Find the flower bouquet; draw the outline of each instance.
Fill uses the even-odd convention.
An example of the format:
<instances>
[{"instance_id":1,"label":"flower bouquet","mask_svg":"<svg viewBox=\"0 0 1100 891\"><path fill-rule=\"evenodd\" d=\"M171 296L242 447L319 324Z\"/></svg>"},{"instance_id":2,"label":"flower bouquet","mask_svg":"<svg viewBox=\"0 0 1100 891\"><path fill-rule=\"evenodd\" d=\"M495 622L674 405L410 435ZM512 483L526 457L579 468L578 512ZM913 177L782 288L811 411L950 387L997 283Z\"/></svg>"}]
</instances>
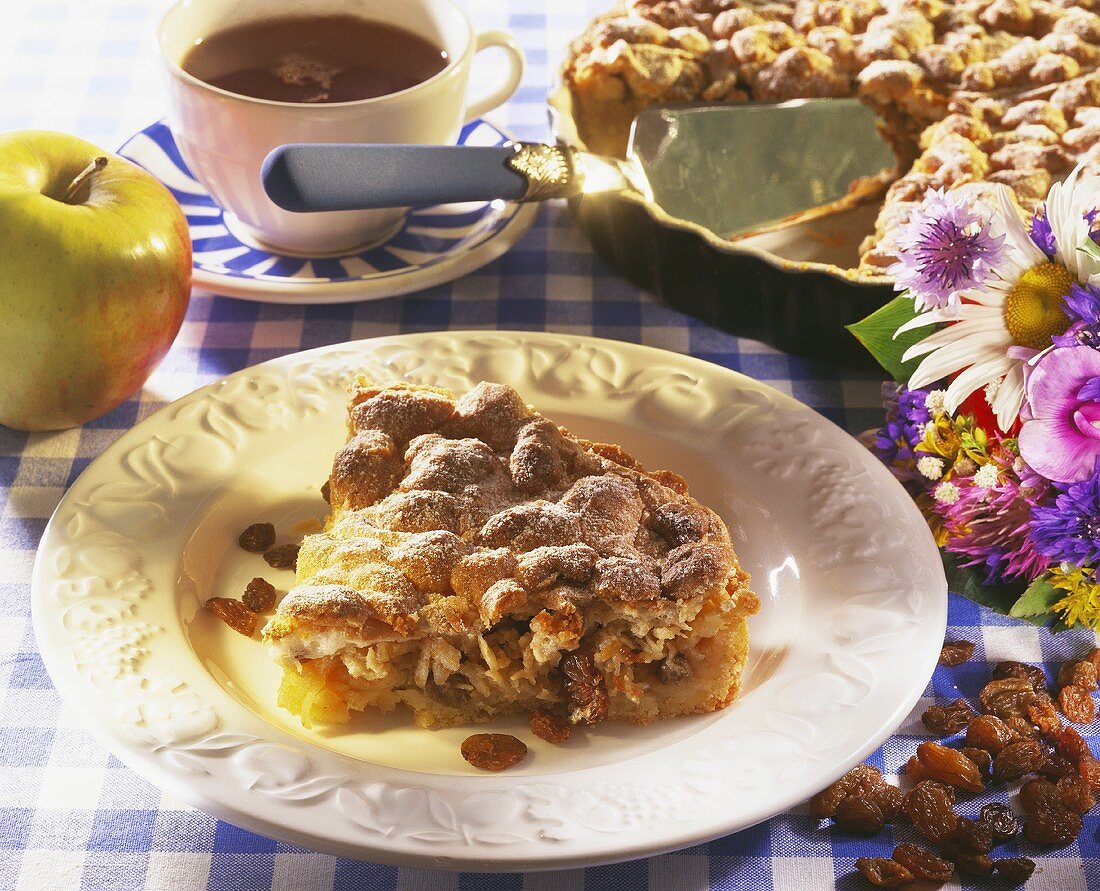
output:
<instances>
[{"instance_id":1,"label":"flower bouquet","mask_svg":"<svg viewBox=\"0 0 1100 891\"><path fill-rule=\"evenodd\" d=\"M1093 223L1100 206L1100 179L1078 169L1052 190L1029 224L1008 187L979 184L929 194L898 234L898 260L890 270L903 294L850 329L895 380L885 385L886 419L883 428L866 434L866 442L909 490L927 519L941 551L951 589L998 612L1058 629L1074 626L1100 627L1100 380L1100 247Z\"/></svg>"}]
</instances>

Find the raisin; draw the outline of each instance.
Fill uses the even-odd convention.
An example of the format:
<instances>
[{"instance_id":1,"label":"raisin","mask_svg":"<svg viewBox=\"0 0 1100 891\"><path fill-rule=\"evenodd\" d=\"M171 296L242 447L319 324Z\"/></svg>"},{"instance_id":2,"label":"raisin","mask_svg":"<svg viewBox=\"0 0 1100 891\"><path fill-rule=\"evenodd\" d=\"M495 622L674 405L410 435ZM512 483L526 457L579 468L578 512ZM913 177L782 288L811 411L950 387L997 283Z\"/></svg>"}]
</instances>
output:
<instances>
[{"instance_id":1,"label":"raisin","mask_svg":"<svg viewBox=\"0 0 1100 891\"><path fill-rule=\"evenodd\" d=\"M1001 719L991 715L980 715L971 721L967 729L965 740L968 746L984 749L995 755L1012 739L1013 735L1010 729Z\"/></svg>"},{"instance_id":2,"label":"raisin","mask_svg":"<svg viewBox=\"0 0 1100 891\"><path fill-rule=\"evenodd\" d=\"M268 549L274 544L276 537L276 531L274 525L270 523L256 523L250 525L241 532L238 539L238 544L243 550L254 553L262 553Z\"/></svg>"},{"instance_id":3,"label":"raisin","mask_svg":"<svg viewBox=\"0 0 1100 891\"><path fill-rule=\"evenodd\" d=\"M998 877L1011 884L1021 884L1027 881L1032 875L1036 866L1035 862L1029 858L1022 857L999 859L994 862L994 867Z\"/></svg>"},{"instance_id":4,"label":"raisin","mask_svg":"<svg viewBox=\"0 0 1100 891\"><path fill-rule=\"evenodd\" d=\"M1081 814L1087 813L1095 804L1095 799L1088 783L1079 776L1067 776L1058 780L1055 785L1058 798L1062 806L1071 811Z\"/></svg>"},{"instance_id":5,"label":"raisin","mask_svg":"<svg viewBox=\"0 0 1100 891\"><path fill-rule=\"evenodd\" d=\"M1040 736L1038 728L1033 725L1029 718L1012 716L1005 719L1005 723L1016 737L1037 739ZM1033 708L1029 704L1028 709Z\"/></svg>"},{"instance_id":6,"label":"raisin","mask_svg":"<svg viewBox=\"0 0 1100 891\"><path fill-rule=\"evenodd\" d=\"M565 742L571 736L571 724L563 717L540 709L532 712L530 716L530 729L535 736L549 742L557 744Z\"/></svg>"},{"instance_id":7,"label":"raisin","mask_svg":"<svg viewBox=\"0 0 1100 891\"><path fill-rule=\"evenodd\" d=\"M247 608L258 613L268 610L275 604L276 590L272 585L262 578L256 577L249 582L242 597L242 601Z\"/></svg>"},{"instance_id":8,"label":"raisin","mask_svg":"<svg viewBox=\"0 0 1100 891\"><path fill-rule=\"evenodd\" d=\"M277 569L296 569L299 550L299 545L293 544L285 544L270 548L264 552L263 557L270 567Z\"/></svg>"},{"instance_id":9,"label":"raisin","mask_svg":"<svg viewBox=\"0 0 1100 891\"><path fill-rule=\"evenodd\" d=\"M1022 810L1027 814L1033 813L1044 808L1061 807L1062 805L1054 783L1042 778L1035 778L1023 784L1019 792L1019 803Z\"/></svg>"},{"instance_id":10,"label":"raisin","mask_svg":"<svg viewBox=\"0 0 1100 891\"><path fill-rule=\"evenodd\" d=\"M1100 648L1093 648L1082 658L1091 662L1096 669L1099 677L1100 677Z\"/></svg>"},{"instance_id":11,"label":"raisin","mask_svg":"<svg viewBox=\"0 0 1100 891\"><path fill-rule=\"evenodd\" d=\"M1079 762L1083 757L1091 755L1087 742L1083 738L1076 729L1069 727L1063 727L1055 742L1056 751L1067 758L1074 762Z\"/></svg>"},{"instance_id":12,"label":"raisin","mask_svg":"<svg viewBox=\"0 0 1100 891\"><path fill-rule=\"evenodd\" d=\"M854 768L835 782L811 798L809 805L809 814L816 819L832 817L840 803L846 798L854 794L865 794L878 785L884 783L881 772L871 765L861 764Z\"/></svg>"},{"instance_id":13,"label":"raisin","mask_svg":"<svg viewBox=\"0 0 1100 891\"><path fill-rule=\"evenodd\" d=\"M1008 678L1022 678L1027 679L1035 690L1045 689L1047 680L1043 669L1038 666L1016 661L1003 661L996 664L991 675L991 680L1000 680Z\"/></svg>"},{"instance_id":14,"label":"raisin","mask_svg":"<svg viewBox=\"0 0 1100 891\"><path fill-rule=\"evenodd\" d=\"M922 714L922 722L929 731L940 736L946 736L954 734L964 729L976 715L963 699L958 699L953 703L947 706L932 706Z\"/></svg>"},{"instance_id":15,"label":"raisin","mask_svg":"<svg viewBox=\"0 0 1100 891\"><path fill-rule=\"evenodd\" d=\"M969 659L973 653L975 648L975 644L968 641L959 641L955 642L945 642L941 649L939 660L939 664L949 667L954 667Z\"/></svg>"},{"instance_id":16,"label":"raisin","mask_svg":"<svg viewBox=\"0 0 1100 891\"><path fill-rule=\"evenodd\" d=\"M1083 724L1091 723L1095 717L1095 704L1089 692L1079 685L1073 684L1062 687L1058 696L1059 706L1066 719L1074 723Z\"/></svg>"},{"instance_id":17,"label":"raisin","mask_svg":"<svg viewBox=\"0 0 1100 891\"><path fill-rule=\"evenodd\" d=\"M574 723L583 723L591 726L597 724L606 718L609 706L609 699L603 677L596 668L591 656L580 652L570 652L563 657L560 664L563 677L563 685L569 698L570 712L569 718Z\"/></svg>"},{"instance_id":18,"label":"raisin","mask_svg":"<svg viewBox=\"0 0 1100 891\"><path fill-rule=\"evenodd\" d=\"M933 779L973 792L981 792L984 787L980 771L974 763L959 751L934 742L924 742L918 746L917 757Z\"/></svg>"},{"instance_id":19,"label":"raisin","mask_svg":"<svg viewBox=\"0 0 1100 891\"><path fill-rule=\"evenodd\" d=\"M1014 812L1007 805L995 802L983 806L979 813L979 822L983 823L988 826L992 834L994 841L1005 841L1014 837L1019 830L1019 821Z\"/></svg>"},{"instance_id":20,"label":"raisin","mask_svg":"<svg viewBox=\"0 0 1100 891\"><path fill-rule=\"evenodd\" d=\"M1043 765L1040 768L1040 773L1045 777L1049 779L1056 780L1063 777L1077 774L1077 766L1069 759L1062 755L1055 753L1048 753Z\"/></svg>"},{"instance_id":21,"label":"raisin","mask_svg":"<svg viewBox=\"0 0 1100 891\"><path fill-rule=\"evenodd\" d=\"M992 830L987 824L960 816L952 841L962 849L970 853L986 854L992 850L994 841Z\"/></svg>"},{"instance_id":22,"label":"raisin","mask_svg":"<svg viewBox=\"0 0 1100 891\"><path fill-rule=\"evenodd\" d=\"M931 781L922 781L905 796L903 808L906 814L919 832L932 843L941 844L953 835L958 825L958 817L952 807L954 796L949 788L937 782Z\"/></svg>"},{"instance_id":23,"label":"raisin","mask_svg":"<svg viewBox=\"0 0 1100 891\"><path fill-rule=\"evenodd\" d=\"M864 796L854 795L843 800L838 807L834 816L834 821L837 828L849 834L864 836L870 836L876 834L883 829L885 822L882 811L875 802Z\"/></svg>"},{"instance_id":24,"label":"raisin","mask_svg":"<svg viewBox=\"0 0 1100 891\"><path fill-rule=\"evenodd\" d=\"M1033 725L1037 726L1041 733L1048 737L1055 737L1062 727L1062 722L1051 702L1038 702L1027 707L1028 717Z\"/></svg>"},{"instance_id":25,"label":"raisin","mask_svg":"<svg viewBox=\"0 0 1100 891\"><path fill-rule=\"evenodd\" d=\"M326 503L331 504L331 480L327 479L322 485L320 491L321 496Z\"/></svg>"},{"instance_id":26,"label":"raisin","mask_svg":"<svg viewBox=\"0 0 1100 891\"><path fill-rule=\"evenodd\" d=\"M909 781L914 785L925 780L933 779L931 774L914 754L908 760L904 768L904 772Z\"/></svg>"},{"instance_id":27,"label":"raisin","mask_svg":"<svg viewBox=\"0 0 1100 891\"><path fill-rule=\"evenodd\" d=\"M977 766L982 777L987 778L991 775L992 757L988 751L984 749L973 747L962 747L959 751Z\"/></svg>"},{"instance_id":28,"label":"raisin","mask_svg":"<svg viewBox=\"0 0 1100 891\"><path fill-rule=\"evenodd\" d=\"M461 745L461 756L473 766L486 771L500 771L513 766L523 760L527 754L527 747L522 741L508 734L492 733L480 733L466 738Z\"/></svg>"},{"instance_id":29,"label":"raisin","mask_svg":"<svg viewBox=\"0 0 1100 891\"><path fill-rule=\"evenodd\" d=\"M1090 755L1083 755L1078 762L1078 770L1080 775L1094 792L1100 793L1100 761L1098 761Z\"/></svg>"},{"instance_id":30,"label":"raisin","mask_svg":"<svg viewBox=\"0 0 1100 891\"><path fill-rule=\"evenodd\" d=\"M874 886L892 888L913 882L916 878L905 866L889 858L873 857L860 857L855 862L855 866L864 877Z\"/></svg>"},{"instance_id":31,"label":"raisin","mask_svg":"<svg viewBox=\"0 0 1100 891\"><path fill-rule=\"evenodd\" d=\"M941 858L929 849L913 844L904 844L896 846L890 858L909 870L916 879L945 882L950 880L954 867L952 863Z\"/></svg>"},{"instance_id":32,"label":"raisin","mask_svg":"<svg viewBox=\"0 0 1100 891\"><path fill-rule=\"evenodd\" d=\"M1012 717L1027 718L1027 706L1035 704L1038 695L1027 678L1007 678L990 682L978 693L983 712L994 715L1004 720Z\"/></svg>"},{"instance_id":33,"label":"raisin","mask_svg":"<svg viewBox=\"0 0 1100 891\"><path fill-rule=\"evenodd\" d=\"M233 598L214 597L207 600L204 606L231 628L246 637L251 637L255 632L259 619L256 613L249 609L240 601Z\"/></svg>"},{"instance_id":34,"label":"raisin","mask_svg":"<svg viewBox=\"0 0 1100 891\"><path fill-rule=\"evenodd\" d=\"M900 790L896 787L883 781L865 793L865 797L876 804L881 812L886 822L893 822L901 811L904 797Z\"/></svg>"},{"instance_id":35,"label":"raisin","mask_svg":"<svg viewBox=\"0 0 1100 891\"><path fill-rule=\"evenodd\" d=\"M994 757L992 774L994 781L1005 782L1017 779L1028 773L1037 771L1045 761L1045 752L1038 742L1032 739L1019 739L1008 744Z\"/></svg>"},{"instance_id":36,"label":"raisin","mask_svg":"<svg viewBox=\"0 0 1100 891\"><path fill-rule=\"evenodd\" d=\"M1086 691L1094 691L1098 689L1097 678L1097 667L1091 660L1079 660L1063 663L1060 668L1058 676L1058 686L1063 687L1074 685L1081 687Z\"/></svg>"},{"instance_id":37,"label":"raisin","mask_svg":"<svg viewBox=\"0 0 1100 891\"><path fill-rule=\"evenodd\" d=\"M1051 847L1063 847L1073 842L1081 832L1083 824L1080 815L1059 806L1052 808L1043 808L1027 816L1024 823L1023 832L1025 838L1033 843Z\"/></svg>"},{"instance_id":38,"label":"raisin","mask_svg":"<svg viewBox=\"0 0 1100 891\"><path fill-rule=\"evenodd\" d=\"M960 873L980 877L989 876L993 870L993 860L986 854L969 852L965 850L958 844L953 841L941 847L943 856L953 862Z\"/></svg>"}]
</instances>

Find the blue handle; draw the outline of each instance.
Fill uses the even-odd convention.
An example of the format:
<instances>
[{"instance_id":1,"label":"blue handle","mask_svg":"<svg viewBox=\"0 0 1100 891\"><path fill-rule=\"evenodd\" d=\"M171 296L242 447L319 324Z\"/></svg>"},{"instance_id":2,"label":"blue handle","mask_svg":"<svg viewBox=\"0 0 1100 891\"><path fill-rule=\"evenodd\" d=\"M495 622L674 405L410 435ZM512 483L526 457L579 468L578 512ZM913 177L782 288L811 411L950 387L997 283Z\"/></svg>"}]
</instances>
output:
<instances>
[{"instance_id":1,"label":"blue handle","mask_svg":"<svg viewBox=\"0 0 1100 891\"><path fill-rule=\"evenodd\" d=\"M443 203L521 198L527 189L526 179L505 166L506 159L515 153L512 146L485 147L429 145L311 144L291 144L274 149L263 162L262 181L267 194L276 205L293 212L337 211L432 205Z\"/></svg>"}]
</instances>

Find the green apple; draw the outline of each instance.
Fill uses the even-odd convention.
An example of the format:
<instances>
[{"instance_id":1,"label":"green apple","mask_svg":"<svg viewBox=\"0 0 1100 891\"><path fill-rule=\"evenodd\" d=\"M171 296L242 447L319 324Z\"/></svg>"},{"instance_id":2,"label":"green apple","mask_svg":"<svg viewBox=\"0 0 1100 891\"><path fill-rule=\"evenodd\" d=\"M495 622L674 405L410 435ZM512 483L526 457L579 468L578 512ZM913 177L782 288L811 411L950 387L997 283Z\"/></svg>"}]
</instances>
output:
<instances>
[{"instance_id":1,"label":"green apple","mask_svg":"<svg viewBox=\"0 0 1100 891\"><path fill-rule=\"evenodd\" d=\"M83 423L112 409L140 388L173 341L182 322L190 295L191 245L186 219L172 194L148 172L79 138L59 133L30 131L0 134L0 424L24 430L60 429Z\"/></svg>"}]
</instances>

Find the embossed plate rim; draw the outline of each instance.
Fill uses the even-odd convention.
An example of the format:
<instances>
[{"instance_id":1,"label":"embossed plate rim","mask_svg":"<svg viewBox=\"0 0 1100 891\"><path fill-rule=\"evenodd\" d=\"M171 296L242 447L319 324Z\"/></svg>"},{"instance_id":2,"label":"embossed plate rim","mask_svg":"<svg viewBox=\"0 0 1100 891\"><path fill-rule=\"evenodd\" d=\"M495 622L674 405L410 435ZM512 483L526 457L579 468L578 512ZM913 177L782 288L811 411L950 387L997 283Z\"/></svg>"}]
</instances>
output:
<instances>
[{"instance_id":1,"label":"embossed plate rim","mask_svg":"<svg viewBox=\"0 0 1100 891\"><path fill-rule=\"evenodd\" d=\"M398 335L324 347L271 360L199 389L142 421L102 453L71 487L46 528L32 577L32 616L44 662L60 693L119 759L169 793L236 825L331 853L401 865L485 871L569 868L657 854L729 834L791 808L867 756L892 732L920 697L935 664L946 623L946 583L931 534L906 493L861 445L826 419L774 388L702 360L635 344L537 332L468 331ZM331 411L342 425L342 379L360 366L381 375L453 382L489 375L515 383L533 403L588 403L573 414L635 413L638 428L686 423L686 432L661 439L704 438L766 481L770 507L804 518L821 536L807 538L797 563L814 587L814 621L799 631L800 660L787 658L757 689L694 735L619 764L541 775L465 777L411 772L361 762L309 744L263 721L217 685L186 645L173 597L164 597L179 555L156 555L156 542L189 534L189 521L217 486L216 468L224 465L229 480L244 457ZM832 696L850 706L830 722L815 717L815 704ZM867 634L872 613L884 629ZM158 614L168 628L148 629Z\"/></svg>"}]
</instances>

